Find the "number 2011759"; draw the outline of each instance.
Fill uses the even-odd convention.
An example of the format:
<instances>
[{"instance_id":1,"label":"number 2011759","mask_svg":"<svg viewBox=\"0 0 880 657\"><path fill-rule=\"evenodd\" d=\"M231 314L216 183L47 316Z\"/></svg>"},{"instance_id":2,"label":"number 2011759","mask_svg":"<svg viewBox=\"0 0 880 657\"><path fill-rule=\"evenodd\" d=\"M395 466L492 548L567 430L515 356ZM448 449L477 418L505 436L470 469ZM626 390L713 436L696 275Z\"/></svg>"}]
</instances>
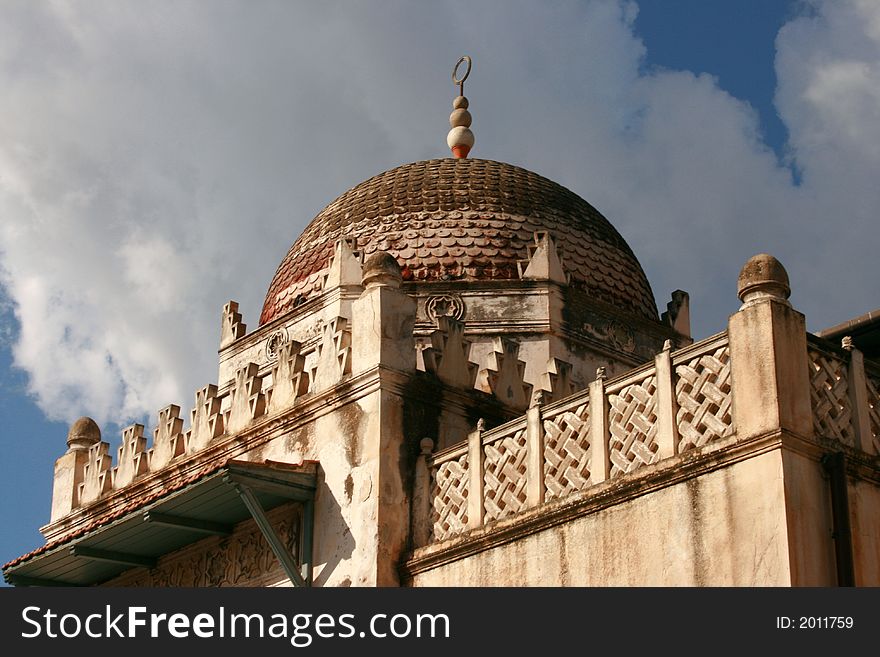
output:
<instances>
[{"instance_id":1,"label":"number 2011759","mask_svg":"<svg viewBox=\"0 0 880 657\"><path fill-rule=\"evenodd\" d=\"M779 629L852 629L854 625L854 618L847 616L804 616L796 617L778 616L776 619L776 627Z\"/></svg>"}]
</instances>

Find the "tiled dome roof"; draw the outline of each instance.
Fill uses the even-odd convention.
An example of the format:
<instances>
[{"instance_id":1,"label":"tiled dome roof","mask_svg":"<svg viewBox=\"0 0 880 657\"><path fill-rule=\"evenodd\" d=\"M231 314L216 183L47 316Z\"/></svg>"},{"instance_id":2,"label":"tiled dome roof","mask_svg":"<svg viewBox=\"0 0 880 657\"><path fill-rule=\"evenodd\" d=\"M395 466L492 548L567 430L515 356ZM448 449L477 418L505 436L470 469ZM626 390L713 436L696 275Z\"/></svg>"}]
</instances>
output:
<instances>
[{"instance_id":1,"label":"tiled dome roof","mask_svg":"<svg viewBox=\"0 0 880 657\"><path fill-rule=\"evenodd\" d=\"M326 267L338 238L357 238L357 246L366 256L383 249L395 256L403 270L405 280L424 281L519 279L517 261L527 261L536 230L549 232L558 247L571 284L587 291L591 296L637 316L657 320L657 311L651 288L638 261L619 233L594 207L569 190L537 174L509 164L486 160L446 158L407 164L379 174L345 192L312 220L281 262L269 288L260 317L261 326L317 293L321 284L321 271Z\"/></svg>"}]
</instances>

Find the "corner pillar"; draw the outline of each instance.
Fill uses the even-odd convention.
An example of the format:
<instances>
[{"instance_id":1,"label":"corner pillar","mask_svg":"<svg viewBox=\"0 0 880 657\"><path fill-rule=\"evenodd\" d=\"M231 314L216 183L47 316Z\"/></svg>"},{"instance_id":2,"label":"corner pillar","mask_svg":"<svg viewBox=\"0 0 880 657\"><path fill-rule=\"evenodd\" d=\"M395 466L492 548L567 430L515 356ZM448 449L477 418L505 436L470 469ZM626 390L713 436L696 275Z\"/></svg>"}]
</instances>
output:
<instances>
[{"instance_id":1,"label":"corner pillar","mask_svg":"<svg viewBox=\"0 0 880 657\"><path fill-rule=\"evenodd\" d=\"M777 259L763 253L748 260L739 276L738 290L743 306L731 316L728 323L733 401L733 415L738 437L745 438L783 430L809 438L813 433L809 384L806 332L804 316L793 308L787 299L790 294L788 275Z\"/></svg>"},{"instance_id":2,"label":"corner pillar","mask_svg":"<svg viewBox=\"0 0 880 657\"><path fill-rule=\"evenodd\" d=\"M101 441L101 433L99 427L91 418L85 417L79 419L71 425L67 439L68 451L55 461L54 472L52 504L50 516L50 522L54 522L68 515L80 505L79 494L80 485L84 480L84 470L88 460L90 446Z\"/></svg>"},{"instance_id":3,"label":"corner pillar","mask_svg":"<svg viewBox=\"0 0 880 657\"><path fill-rule=\"evenodd\" d=\"M405 435L403 388L416 368L416 354L413 330L417 303L400 289L402 278L399 265L389 253L378 252L365 262L363 270L364 291L352 304L352 376L374 372L378 383L376 390L358 401L366 419L358 437L361 442L362 466L366 466L372 485L366 498L359 504L351 523L357 549L356 584L371 586L399 586L398 565L409 539L411 502L409 480L413 466Z\"/></svg>"}]
</instances>

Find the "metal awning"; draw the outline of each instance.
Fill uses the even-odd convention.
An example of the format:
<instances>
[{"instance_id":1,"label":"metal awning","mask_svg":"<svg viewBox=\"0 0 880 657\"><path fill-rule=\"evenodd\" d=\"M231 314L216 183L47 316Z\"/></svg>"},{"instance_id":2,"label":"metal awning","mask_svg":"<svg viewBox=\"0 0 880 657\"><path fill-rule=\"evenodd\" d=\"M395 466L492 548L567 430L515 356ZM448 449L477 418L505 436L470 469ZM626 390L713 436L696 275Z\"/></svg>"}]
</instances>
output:
<instances>
[{"instance_id":1,"label":"metal awning","mask_svg":"<svg viewBox=\"0 0 880 657\"><path fill-rule=\"evenodd\" d=\"M293 584L299 586L309 586L311 582L312 543L316 481L316 464L293 465L274 462L260 463L229 461L197 480L125 513L120 517L81 535L51 543L7 565L3 573L7 582L17 586L88 586L107 581L133 567L155 567L158 558L211 535L229 535L235 524L250 518L254 520ZM285 546L266 517L266 512L288 501L299 501L303 506L299 564Z\"/></svg>"}]
</instances>

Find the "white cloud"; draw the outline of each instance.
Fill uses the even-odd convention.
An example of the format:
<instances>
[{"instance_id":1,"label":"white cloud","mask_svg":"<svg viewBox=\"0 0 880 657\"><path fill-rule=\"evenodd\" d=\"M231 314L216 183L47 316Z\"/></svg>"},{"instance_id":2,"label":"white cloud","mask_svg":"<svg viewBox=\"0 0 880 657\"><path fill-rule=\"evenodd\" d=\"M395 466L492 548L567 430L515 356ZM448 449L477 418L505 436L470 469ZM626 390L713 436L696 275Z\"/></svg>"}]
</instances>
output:
<instances>
[{"instance_id":1,"label":"white cloud","mask_svg":"<svg viewBox=\"0 0 880 657\"><path fill-rule=\"evenodd\" d=\"M743 261L760 250L776 253L791 272L795 303L815 329L877 306L871 257L876 249L880 128L879 5L857 0L815 3L815 11L788 24L778 38L778 107L791 133L791 154L804 179L799 187L760 140L756 114L748 104L727 94L712 77L679 71L639 72L646 46L634 35L635 2L406 3L168 2L4 3L0 15L0 269L21 326L15 361L30 374L30 388L49 417L69 420L86 413L103 422L139 418L171 402L190 406L193 390L214 379L220 308L227 299L237 299L252 329L276 265L308 220L337 195L370 175L404 162L445 155L446 120L454 91L448 73L461 53L474 56L474 71L467 84L477 142L472 156L514 162L560 182L599 207L628 239L650 276L661 309L671 288L690 290L698 334L720 330L736 305L734 280Z\"/></svg>"}]
</instances>

